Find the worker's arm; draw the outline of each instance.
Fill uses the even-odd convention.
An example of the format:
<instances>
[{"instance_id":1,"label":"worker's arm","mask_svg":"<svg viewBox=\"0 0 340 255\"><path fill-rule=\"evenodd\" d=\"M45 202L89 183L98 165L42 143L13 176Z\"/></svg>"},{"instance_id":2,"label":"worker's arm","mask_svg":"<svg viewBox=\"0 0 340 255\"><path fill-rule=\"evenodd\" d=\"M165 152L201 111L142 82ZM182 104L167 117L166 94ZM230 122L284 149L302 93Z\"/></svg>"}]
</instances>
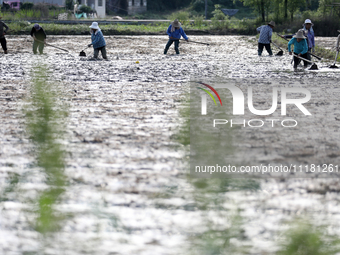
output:
<instances>
[{"instance_id":1,"label":"worker's arm","mask_svg":"<svg viewBox=\"0 0 340 255\"><path fill-rule=\"evenodd\" d=\"M9 29L9 28L4 22L3 25L6 29L4 32L5 35Z\"/></svg>"},{"instance_id":2,"label":"worker's arm","mask_svg":"<svg viewBox=\"0 0 340 255\"><path fill-rule=\"evenodd\" d=\"M182 28L180 28L180 32L183 37L187 42L188 40L188 38L186 34Z\"/></svg>"},{"instance_id":3,"label":"worker's arm","mask_svg":"<svg viewBox=\"0 0 340 255\"><path fill-rule=\"evenodd\" d=\"M268 34L269 39L268 37L268 39L271 44L272 33L272 29L271 28Z\"/></svg>"},{"instance_id":4,"label":"worker's arm","mask_svg":"<svg viewBox=\"0 0 340 255\"><path fill-rule=\"evenodd\" d=\"M35 38L34 34L35 30L33 27L30 33L30 35L34 38Z\"/></svg>"},{"instance_id":5,"label":"worker's arm","mask_svg":"<svg viewBox=\"0 0 340 255\"><path fill-rule=\"evenodd\" d=\"M172 25L170 25L167 30L167 34L168 34L170 38L171 36L171 29Z\"/></svg>"},{"instance_id":6,"label":"worker's arm","mask_svg":"<svg viewBox=\"0 0 340 255\"><path fill-rule=\"evenodd\" d=\"M288 51L291 56L291 52L292 54L291 46L294 42L294 38L292 38L288 43Z\"/></svg>"}]
</instances>

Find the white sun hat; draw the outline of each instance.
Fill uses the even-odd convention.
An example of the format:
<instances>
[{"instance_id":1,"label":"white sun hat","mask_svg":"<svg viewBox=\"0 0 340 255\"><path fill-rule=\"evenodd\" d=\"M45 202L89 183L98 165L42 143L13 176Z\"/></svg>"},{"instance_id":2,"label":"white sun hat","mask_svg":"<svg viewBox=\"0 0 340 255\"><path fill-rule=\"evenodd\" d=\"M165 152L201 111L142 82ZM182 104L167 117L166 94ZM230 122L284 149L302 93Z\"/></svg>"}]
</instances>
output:
<instances>
[{"instance_id":1,"label":"white sun hat","mask_svg":"<svg viewBox=\"0 0 340 255\"><path fill-rule=\"evenodd\" d=\"M93 29L97 29L98 31L99 27L97 22L93 22L91 26L88 26Z\"/></svg>"},{"instance_id":2,"label":"white sun hat","mask_svg":"<svg viewBox=\"0 0 340 255\"><path fill-rule=\"evenodd\" d=\"M306 19L304 23L305 24L309 24L314 25L310 19Z\"/></svg>"}]
</instances>

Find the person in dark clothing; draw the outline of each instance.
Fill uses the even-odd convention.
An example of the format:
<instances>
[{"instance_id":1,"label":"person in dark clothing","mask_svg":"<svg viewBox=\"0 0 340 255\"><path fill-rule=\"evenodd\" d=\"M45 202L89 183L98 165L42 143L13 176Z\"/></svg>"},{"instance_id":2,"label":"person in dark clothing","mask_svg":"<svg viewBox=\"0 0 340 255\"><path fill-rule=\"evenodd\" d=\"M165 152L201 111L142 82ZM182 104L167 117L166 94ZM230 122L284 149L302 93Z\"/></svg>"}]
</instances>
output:
<instances>
[{"instance_id":1,"label":"person in dark clothing","mask_svg":"<svg viewBox=\"0 0 340 255\"><path fill-rule=\"evenodd\" d=\"M34 38L33 47L33 53L36 54L37 54L37 49L38 49L40 54L43 54L43 51L46 38L46 34L42 27L38 24L35 24L32 29L30 35Z\"/></svg>"},{"instance_id":2,"label":"person in dark clothing","mask_svg":"<svg viewBox=\"0 0 340 255\"><path fill-rule=\"evenodd\" d=\"M3 21L0 21L0 42L5 54L7 54L8 53L7 48L7 44L6 40L5 35L7 32L9 28L8 27ZM1 20L3 18L1 17L0 17ZM5 32L4 30L5 27Z\"/></svg>"}]
</instances>

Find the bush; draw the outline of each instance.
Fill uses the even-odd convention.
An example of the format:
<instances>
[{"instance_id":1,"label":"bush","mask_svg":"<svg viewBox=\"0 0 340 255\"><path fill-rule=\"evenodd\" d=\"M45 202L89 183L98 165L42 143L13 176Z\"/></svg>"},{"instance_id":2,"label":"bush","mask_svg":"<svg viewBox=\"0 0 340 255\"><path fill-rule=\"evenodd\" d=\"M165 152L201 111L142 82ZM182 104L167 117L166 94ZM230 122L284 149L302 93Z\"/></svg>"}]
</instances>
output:
<instances>
[{"instance_id":1,"label":"bush","mask_svg":"<svg viewBox=\"0 0 340 255\"><path fill-rule=\"evenodd\" d=\"M40 12L40 14L42 18L47 18L49 14L49 10L47 5L42 3L37 3L39 4L34 5L33 10Z\"/></svg>"},{"instance_id":2,"label":"bush","mask_svg":"<svg viewBox=\"0 0 340 255\"><path fill-rule=\"evenodd\" d=\"M75 9L74 8L74 1L72 0L66 0L65 3L65 5L66 9L71 10Z\"/></svg>"},{"instance_id":3,"label":"bush","mask_svg":"<svg viewBox=\"0 0 340 255\"><path fill-rule=\"evenodd\" d=\"M181 22L184 26L184 24L188 23L189 19L189 13L185 11L179 11L181 12L177 12L172 14L167 18L171 20L171 21L175 21L173 20L178 19L180 23Z\"/></svg>"},{"instance_id":4,"label":"bush","mask_svg":"<svg viewBox=\"0 0 340 255\"><path fill-rule=\"evenodd\" d=\"M192 5L192 9L197 12L200 13L204 13L205 11L205 0L195 0ZM208 0L208 14L212 12L214 9L214 4L212 0Z\"/></svg>"},{"instance_id":5,"label":"bush","mask_svg":"<svg viewBox=\"0 0 340 255\"><path fill-rule=\"evenodd\" d=\"M226 16L225 15L221 10L221 5L217 4L215 5L215 9L212 13L213 15L213 19L218 20L225 20Z\"/></svg>"},{"instance_id":6,"label":"bush","mask_svg":"<svg viewBox=\"0 0 340 255\"><path fill-rule=\"evenodd\" d=\"M212 24L213 29L226 29L228 25L228 20L226 20L226 16L224 14L221 10L221 6L217 4L216 6L215 4L215 10L211 13L213 14L213 18L211 18Z\"/></svg>"},{"instance_id":7,"label":"bush","mask_svg":"<svg viewBox=\"0 0 340 255\"><path fill-rule=\"evenodd\" d=\"M21 3L21 5L20 9L23 10L29 10L33 9L34 5L32 2L24 2L26 3Z\"/></svg>"},{"instance_id":8,"label":"bush","mask_svg":"<svg viewBox=\"0 0 340 255\"><path fill-rule=\"evenodd\" d=\"M80 12L88 13L92 12L92 8L89 6L83 5L79 8Z\"/></svg>"},{"instance_id":9,"label":"bush","mask_svg":"<svg viewBox=\"0 0 340 255\"><path fill-rule=\"evenodd\" d=\"M204 16L202 15L196 15L198 16L194 16L194 20L195 26L199 27L200 28L201 28L204 20Z\"/></svg>"}]
</instances>

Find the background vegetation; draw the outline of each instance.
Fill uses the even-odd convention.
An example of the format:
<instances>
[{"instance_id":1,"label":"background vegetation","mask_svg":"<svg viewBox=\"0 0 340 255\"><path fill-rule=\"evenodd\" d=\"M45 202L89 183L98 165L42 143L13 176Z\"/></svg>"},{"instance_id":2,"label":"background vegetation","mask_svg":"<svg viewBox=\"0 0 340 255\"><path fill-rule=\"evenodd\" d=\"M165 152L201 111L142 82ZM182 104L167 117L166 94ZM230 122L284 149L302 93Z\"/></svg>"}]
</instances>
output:
<instances>
[{"instance_id":1,"label":"background vegetation","mask_svg":"<svg viewBox=\"0 0 340 255\"><path fill-rule=\"evenodd\" d=\"M340 22L340 6L335 6L332 0L236 0L208 0L208 18L212 21L206 22L204 14L205 0L186 0L182 1L176 0L171 1L159 0L148 0L148 12L131 16L124 16L124 18L135 19L164 19L173 20L178 17L185 29L199 30L205 34L230 34L255 35L257 27L271 20L275 21L277 25L274 30L284 33L291 33L296 31L303 26L304 20L308 18L312 20L314 24L314 29L317 36L337 36ZM20 11L2 9L0 14L4 21L41 20L52 20L56 19L59 13L68 12L71 20L73 17L71 11L64 8L59 8L51 5L24 3ZM146 25L133 26L125 24L123 25L112 25L107 32L121 34L124 28L126 29L126 34L151 34L164 33L164 28L170 23L168 22ZM66 26L60 30L57 26L53 27L51 34L70 34L74 29ZM14 34L26 32L22 25L11 24L11 29ZM221 9L239 9L238 13L232 17L224 15ZM76 30L76 34L83 34L88 32L81 30ZM68 0L66 8L71 7Z\"/></svg>"}]
</instances>

